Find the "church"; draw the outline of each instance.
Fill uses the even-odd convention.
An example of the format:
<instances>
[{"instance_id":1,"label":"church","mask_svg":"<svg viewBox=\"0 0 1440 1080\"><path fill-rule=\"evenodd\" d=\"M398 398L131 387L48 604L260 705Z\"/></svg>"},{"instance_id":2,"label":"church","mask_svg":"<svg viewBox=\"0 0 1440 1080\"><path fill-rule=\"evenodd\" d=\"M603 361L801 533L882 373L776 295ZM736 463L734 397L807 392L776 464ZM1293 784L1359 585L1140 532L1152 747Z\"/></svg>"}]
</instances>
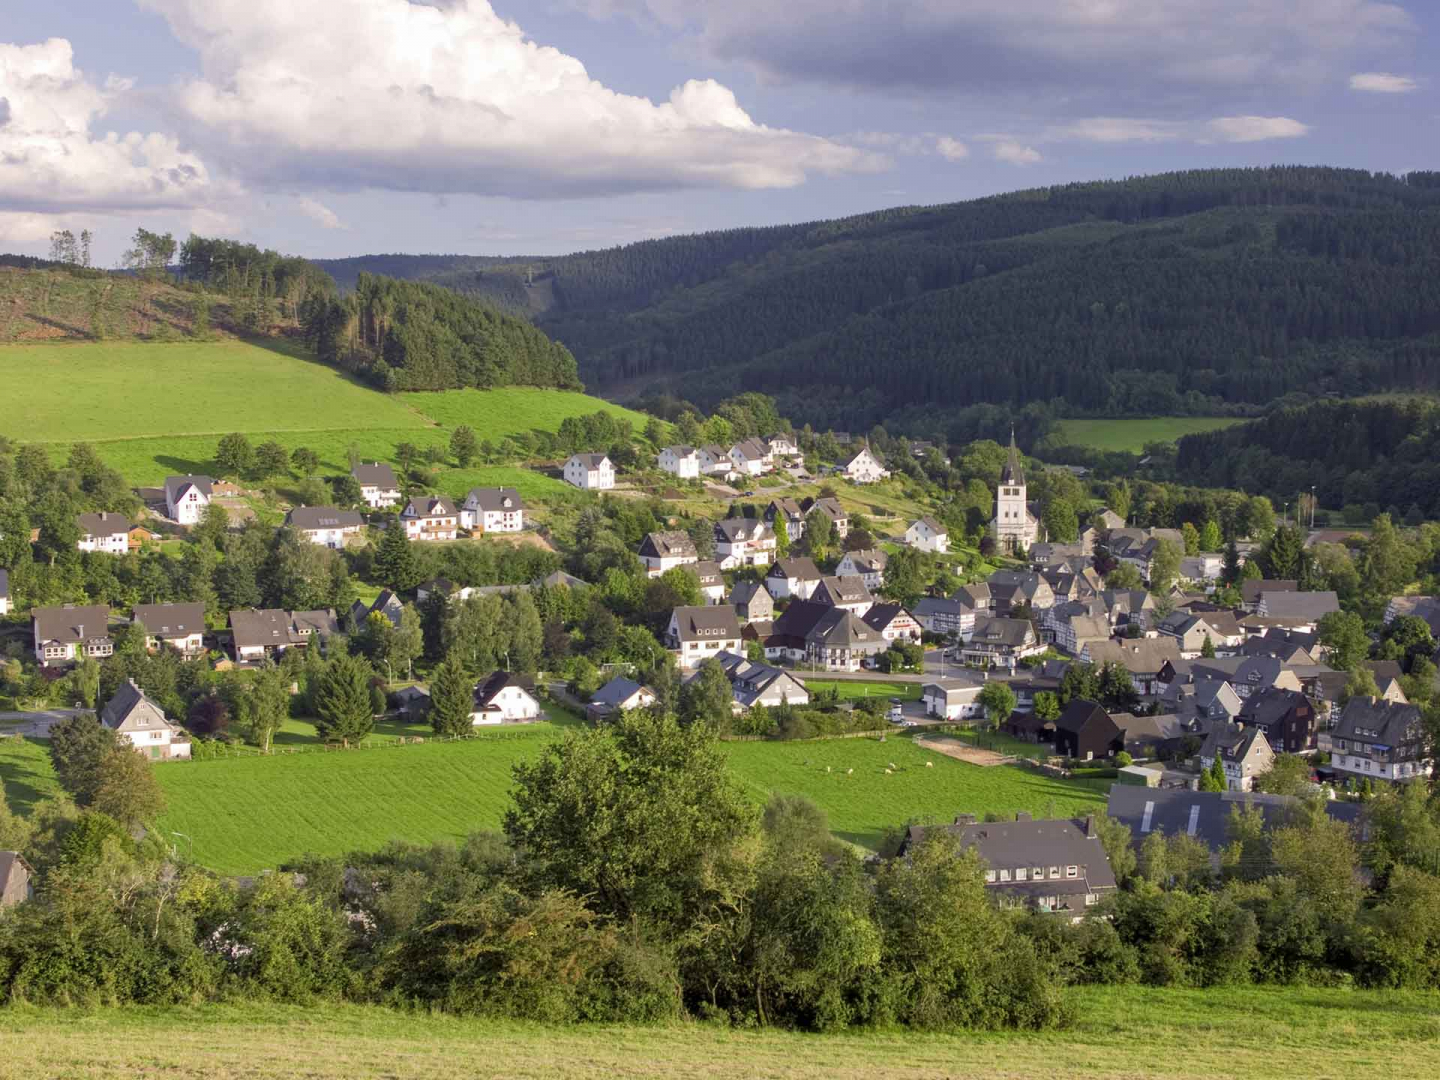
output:
<instances>
[{"instance_id":1,"label":"church","mask_svg":"<svg viewBox=\"0 0 1440 1080\"><path fill-rule=\"evenodd\" d=\"M996 517L991 524L998 550L1012 554L1022 549L1027 549L1039 539L1040 522L1026 496L1027 489L1022 465L1012 430L1008 459L1002 471L996 499Z\"/></svg>"}]
</instances>

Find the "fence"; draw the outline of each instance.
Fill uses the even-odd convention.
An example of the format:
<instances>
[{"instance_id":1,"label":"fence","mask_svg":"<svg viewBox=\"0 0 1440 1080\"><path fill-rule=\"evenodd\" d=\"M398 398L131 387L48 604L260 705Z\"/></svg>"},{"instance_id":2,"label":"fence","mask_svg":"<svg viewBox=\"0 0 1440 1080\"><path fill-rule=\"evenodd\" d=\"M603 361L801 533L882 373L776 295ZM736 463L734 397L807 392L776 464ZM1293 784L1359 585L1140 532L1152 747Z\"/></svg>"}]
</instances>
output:
<instances>
[{"instance_id":1,"label":"fence","mask_svg":"<svg viewBox=\"0 0 1440 1080\"><path fill-rule=\"evenodd\" d=\"M554 734L548 730L527 727L527 729L478 732L447 736L397 736L385 738L369 738L348 746L337 743L320 743L290 746L272 746L268 753L257 747L225 743L192 743L192 758L164 759L158 763L224 759L250 757L271 757L294 754L340 752L393 748L434 743L450 743L468 741L511 741L547 737Z\"/></svg>"},{"instance_id":2,"label":"fence","mask_svg":"<svg viewBox=\"0 0 1440 1080\"><path fill-rule=\"evenodd\" d=\"M762 735L720 735L721 741L732 742L773 742L798 743L860 738L872 738L881 740L890 735L900 735L901 731L885 729L870 730L820 735L796 739L783 739Z\"/></svg>"}]
</instances>

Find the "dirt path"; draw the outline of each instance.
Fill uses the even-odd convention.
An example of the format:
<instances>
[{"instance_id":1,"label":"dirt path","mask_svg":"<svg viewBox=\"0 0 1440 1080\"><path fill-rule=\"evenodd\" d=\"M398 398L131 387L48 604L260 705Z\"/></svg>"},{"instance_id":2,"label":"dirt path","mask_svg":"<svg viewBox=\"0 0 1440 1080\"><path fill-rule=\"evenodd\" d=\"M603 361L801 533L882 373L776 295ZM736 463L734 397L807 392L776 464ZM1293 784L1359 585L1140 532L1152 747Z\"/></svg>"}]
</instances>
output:
<instances>
[{"instance_id":1,"label":"dirt path","mask_svg":"<svg viewBox=\"0 0 1440 1080\"><path fill-rule=\"evenodd\" d=\"M993 751L976 748L950 736L923 736L915 740L918 746L971 764L987 767L1011 763L1014 758Z\"/></svg>"}]
</instances>

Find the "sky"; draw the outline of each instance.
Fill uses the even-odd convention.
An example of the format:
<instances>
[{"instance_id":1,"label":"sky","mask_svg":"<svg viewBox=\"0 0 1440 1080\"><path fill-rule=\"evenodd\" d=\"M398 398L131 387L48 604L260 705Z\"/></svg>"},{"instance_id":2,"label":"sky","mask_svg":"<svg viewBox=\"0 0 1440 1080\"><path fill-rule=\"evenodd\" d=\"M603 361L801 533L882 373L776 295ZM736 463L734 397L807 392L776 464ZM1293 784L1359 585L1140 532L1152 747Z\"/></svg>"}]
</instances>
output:
<instances>
[{"instance_id":1,"label":"sky","mask_svg":"<svg viewBox=\"0 0 1440 1080\"><path fill-rule=\"evenodd\" d=\"M1321 163L1395 172L1438 167L1440 113L1435 76L1440 1L1425 0L732 0L4 0L0 29L0 251L45 255L55 229L92 230L98 264L116 265L136 229L221 235L313 258L388 252L551 255L709 229L813 220L897 206L957 201L1020 188L1201 167Z\"/></svg>"}]
</instances>

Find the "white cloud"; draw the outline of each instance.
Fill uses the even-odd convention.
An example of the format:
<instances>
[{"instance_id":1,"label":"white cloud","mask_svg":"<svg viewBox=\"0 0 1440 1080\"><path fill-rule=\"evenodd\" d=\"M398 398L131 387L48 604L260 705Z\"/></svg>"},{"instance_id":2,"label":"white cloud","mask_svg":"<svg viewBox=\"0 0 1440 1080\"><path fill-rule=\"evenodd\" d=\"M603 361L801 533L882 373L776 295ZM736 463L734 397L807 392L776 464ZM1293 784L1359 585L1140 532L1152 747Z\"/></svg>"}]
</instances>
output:
<instances>
[{"instance_id":1,"label":"white cloud","mask_svg":"<svg viewBox=\"0 0 1440 1080\"><path fill-rule=\"evenodd\" d=\"M964 143L950 136L941 136L936 141L936 152L949 161L959 161L969 157L969 149Z\"/></svg>"},{"instance_id":2,"label":"white cloud","mask_svg":"<svg viewBox=\"0 0 1440 1080\"><path fill-rule=\"evenodd\" d=\"M1243 143L1273 139L1301 137L1309 133L1309 126L1298 121L1285 117L1243 116L1213 118L1206 126L1213 139L1217 141Z\"/></svg>"},{"instance_id":3,"label":"white cloud","mask_svg":"<svg viewBox=\"0 0 1440 1080\"><path fill-rule=\"evenodd\" d=\"M993 156L1000 161L1017 165L1027 165L1042 161L1042 155L1033 148L1016 141L998 141L993 148Z\"/></svg>"},{"instance_id":4,"label":"white cloud","mask_svg":"<svg viewBox=\"0 0 1440 1080\"><path fill-rule=\"evenodd\" d=\"M298 207L303 214L327 229L343 230L349 227L327 206L315 199L308 197L300 197L298 201Z\"/></svg>"},{"instance_id":5,"label":"white cloud","mask_svg":"<svg viewBox=\"0 0 1440 1080\"><path fill-rule=\"evenodd\" d=\"M200 53L204 77L183 84L177 100L196 133L241 176L262 185L339 190L368 188L540 198L703 187L768 188L796 186L812 174L878 170L890 164L883 154L755 122L726 87L710 79L686 81L660 103L615 92L590 77L580 60L527 39L520 27L497 16L486 0L451 0L439 5L404 0L138 0L165 17L178 37Z\"/></svg>"},{"instance_id":6,"label":"white cloud","mask_svg":"<svg viewBox=\"0 0 1440 1080\"><path fill-rule=\"evenodd\" d=\"M157 133L100 133L92 129L114 102L131 89L127 81L112 78L99 87L74 66L70 42L55 38L33 45L0 44L0 98L4 103L4 122L0 124L0 211L56 212L74 208L172 208L192 206L211 196L217 187L204 163L193 154L182 150L174 137Z\"/></svg>"},{"instance_id":7,"label":"white cloud","mask_svg":"<svg viewBox=\"0 0 1440 1080\"><path fill-rule=\"evenodd\" d=\"M1373 73L1356 73L1349 78L1349 89L1365 92L1392 94L1409 93L1419 88L1415 79L1409 77L1385 73L1371 72Z\"/></svg>"},{"instance_id":8,"label":"white cloud","mask_svg":"<svg viewBox=\"0 0 1440 1080\"><path fill-rule=\"evenodd\" d=\"M1044 136L1049 141L1081 141L1103 143L1150 142L1166 141L1180 138L1184 133L1184 125L1173 122L1149 119L1114 117L1091 117L1047 129Z\"/></svg>"}]
</instances>

